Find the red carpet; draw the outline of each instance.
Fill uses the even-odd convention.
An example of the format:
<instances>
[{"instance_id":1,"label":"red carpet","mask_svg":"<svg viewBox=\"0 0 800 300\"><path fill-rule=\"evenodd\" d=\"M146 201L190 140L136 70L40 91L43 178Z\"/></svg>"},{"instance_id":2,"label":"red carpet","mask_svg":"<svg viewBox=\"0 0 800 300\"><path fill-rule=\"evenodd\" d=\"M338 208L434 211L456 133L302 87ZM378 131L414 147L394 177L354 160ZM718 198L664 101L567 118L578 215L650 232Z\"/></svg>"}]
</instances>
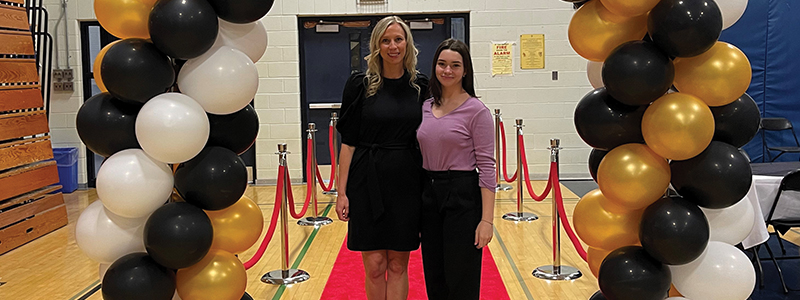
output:
<instances>
[{"instance_id":1,"label":"red carpet","mask_svg":"<svg viewBox=\"0 0 800 300\"><path fill-rule=\"evenodd\" d=\"M346 249L346 240L340 250L331 274L321 297L322 300L367 300L364 290L365 277L361 254ZM483 256L483 262L481 284L481 299L502 300L510 299L489 248L485 246ZM413 300L427 299L422 264L421 251L412 251L409 262L409 295L408 299Z\"/></svg>"}]
</instances>

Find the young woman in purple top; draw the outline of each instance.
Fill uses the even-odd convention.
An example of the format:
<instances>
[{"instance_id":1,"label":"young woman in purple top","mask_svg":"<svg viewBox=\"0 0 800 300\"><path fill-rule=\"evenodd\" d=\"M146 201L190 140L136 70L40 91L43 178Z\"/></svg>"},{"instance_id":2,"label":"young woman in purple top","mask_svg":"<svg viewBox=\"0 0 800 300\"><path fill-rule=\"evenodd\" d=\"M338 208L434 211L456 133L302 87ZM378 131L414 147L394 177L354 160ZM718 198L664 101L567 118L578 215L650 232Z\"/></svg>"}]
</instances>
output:
<instances>
[{"instance_id":1,"label":"young woman in purple top","mask_svg":"<svg viewBox=\"0 0 800 300\"><path fill-rule=\"evenodd\" d=\"M492 239L494 206L496 180L495 175L493 119L489 110L475 95L472 63L467 44L457 40L449 39L440 44L435 54L430 87L432 98L424 101L422 111L422 122L416 133L423 159L423 167L427 172L428 177L423 187L422 222L421 236L423 263L428 296L430 300L447 299L479 299L482 250Z\"/></svg>"}]
</instances>

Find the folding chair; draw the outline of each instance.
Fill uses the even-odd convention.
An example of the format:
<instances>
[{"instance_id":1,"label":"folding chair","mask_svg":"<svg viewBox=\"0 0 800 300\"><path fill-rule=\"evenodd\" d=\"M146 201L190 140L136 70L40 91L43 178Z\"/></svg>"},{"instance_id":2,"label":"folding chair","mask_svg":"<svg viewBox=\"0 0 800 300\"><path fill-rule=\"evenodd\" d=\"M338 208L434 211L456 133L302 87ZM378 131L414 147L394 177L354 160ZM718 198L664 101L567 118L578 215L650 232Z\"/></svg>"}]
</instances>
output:
<instances>
[{"instance_id":1,"label":"folding chair","mask_svg":"<svg viewBox=\"0 0 800 300\"><path fill-rule=\"evenodd\" d=\"M784 146L772 147L768 145L765 138L764 143L768 150L766 154L771 157L770 151L777 151L780 153L769 161L774 161L784 153L800 153L800 143L797 138L796 134L794 130L791 122L787 119L778 117L779 118L762 118L761 123L761 129L765 131L774 131L778 132L786 130L790 131L795 142L795 146Z\"/></svg>"}]
</instances>

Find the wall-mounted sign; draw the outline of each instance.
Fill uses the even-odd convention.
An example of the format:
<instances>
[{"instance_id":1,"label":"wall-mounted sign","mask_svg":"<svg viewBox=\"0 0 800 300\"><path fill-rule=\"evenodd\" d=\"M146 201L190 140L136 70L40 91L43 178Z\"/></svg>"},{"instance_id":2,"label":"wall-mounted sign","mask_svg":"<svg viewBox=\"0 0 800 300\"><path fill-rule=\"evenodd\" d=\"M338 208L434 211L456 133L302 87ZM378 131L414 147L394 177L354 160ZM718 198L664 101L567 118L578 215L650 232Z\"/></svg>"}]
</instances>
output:
<instances>
[{"instance_id":1,"label":"wall-mounted sign","mask_svg":"<svg viewBox=\"0 0 800 300\"><path fill-rule=\"evenodd\" d=\"M493 42L491 52L492 50L492 76L503 75L512 75L513 67L513 42Z\"/></svg>"},{"instance_id":2,"label":"wall-mounted sign","mask_svg":"<svg viewBox=\"0 0 800 300\"><path fill-rule=\"evenodd\" d=\"M525 34L520 36L520 63L521 69L542 69L545 67L544 48L544 34Z\"/></svg>"}]
</instances>

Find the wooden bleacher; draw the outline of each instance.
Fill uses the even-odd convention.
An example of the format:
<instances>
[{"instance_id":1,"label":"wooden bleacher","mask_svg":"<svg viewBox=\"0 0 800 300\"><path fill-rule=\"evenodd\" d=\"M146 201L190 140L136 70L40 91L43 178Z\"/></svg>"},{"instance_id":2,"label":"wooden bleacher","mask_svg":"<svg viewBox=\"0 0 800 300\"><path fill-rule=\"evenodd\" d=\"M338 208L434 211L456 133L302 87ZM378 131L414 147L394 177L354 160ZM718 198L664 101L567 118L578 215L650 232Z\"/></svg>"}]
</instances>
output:
<instances>
[{"instance_id":1,"label":"wooden bleacher","mask_svg":"<svg viewBox=\"0 0 800 300\"><path fill-rule=\"evenodd\" d=\"M13 0L6 3L0 1L0 255L67 224L67 213L62 193L57 191L59 178L50 140L48 123L39 83L34 47L26 10L18 5L22 2Z\"/></svg>"}]
</instances>

